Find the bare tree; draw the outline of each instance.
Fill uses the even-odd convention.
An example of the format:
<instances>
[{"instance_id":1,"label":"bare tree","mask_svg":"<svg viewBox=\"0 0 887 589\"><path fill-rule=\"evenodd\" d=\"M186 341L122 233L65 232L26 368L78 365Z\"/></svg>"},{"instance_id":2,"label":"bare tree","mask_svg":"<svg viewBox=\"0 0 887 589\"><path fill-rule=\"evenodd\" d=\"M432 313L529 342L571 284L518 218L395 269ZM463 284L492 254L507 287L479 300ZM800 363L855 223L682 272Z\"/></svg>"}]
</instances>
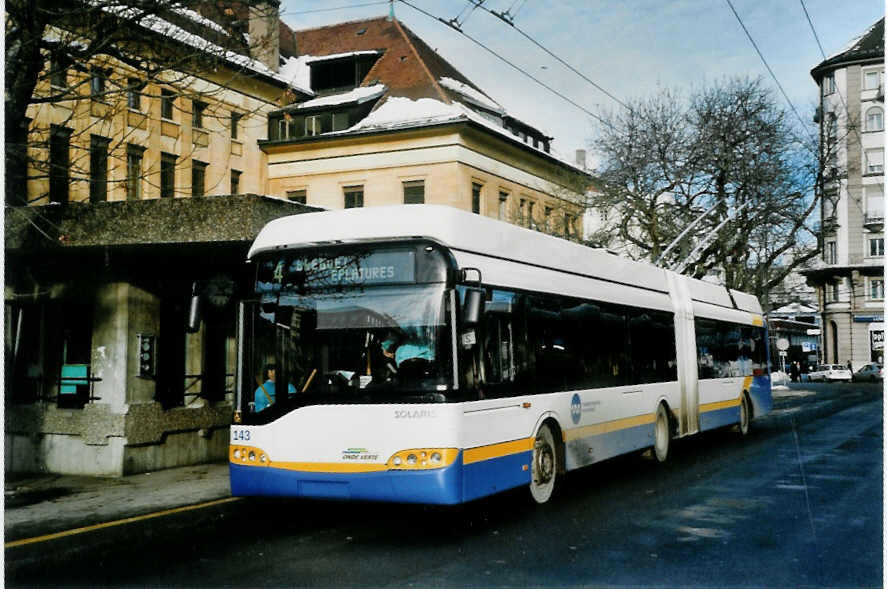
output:
<instances>
[{"instance_id":1,"label":"bare tree","mask_svg":"<svg viewBox=\"0 0 887 589\"><path fill-rule=\"evenodd\" d=\"M157 82L176 89L173 100L184 96L196 100L224 88L224 82L211 91L192 82L206 73L230 72L229 78L252 76L247 55L257 50L257 42L250 46L245 35L250 11L247 2L208 2L197 0L8 0L5 5L6 23L5 86L5 123L6 203L12 205L26 204L22 189L26 180L53 177L47 152L52 142L52 129L36 126L27 116L36 108L56 108L53 123L56 128L65 129L89 101L101 102L100 120L106 122L126 111L134 96L148 95L147 85ZM88 182L90 128L80 129L77 136L69 136L71 182ZM125 154L116 148L128 141L126 136L117 135L107 151L125 164ZM112 69L123 67L131 78L110 75ZM145 176L156 181L160 170L144 170ZM211 120L215 115L211 107L203 115ZM30 195L32 201L45 195ZM249 113L243 113L245 123Z\"/></svg>"},{"instance_id":2,"label":"bare tree","mask_svg":"<svg viewBox=\"0 0 887 589\"><path fill-rule=\"evenodd\" d=\"M668 88L651 97L630 103L631 110L610 116L593 143L601 158L603 188L590 205L595 209L619 212L612 230L633 257L686 268L686 272L698 278L717 271L727 286L764 296L793 270L816 256L819 250L816 213L821 192L818 188L821 155L815 137L793 128L786 110L780 107L760 79L733 78L707 86L686 98ZM666 253L667 248L696 220L696 224Z\"/></svg>"}]
</instances>

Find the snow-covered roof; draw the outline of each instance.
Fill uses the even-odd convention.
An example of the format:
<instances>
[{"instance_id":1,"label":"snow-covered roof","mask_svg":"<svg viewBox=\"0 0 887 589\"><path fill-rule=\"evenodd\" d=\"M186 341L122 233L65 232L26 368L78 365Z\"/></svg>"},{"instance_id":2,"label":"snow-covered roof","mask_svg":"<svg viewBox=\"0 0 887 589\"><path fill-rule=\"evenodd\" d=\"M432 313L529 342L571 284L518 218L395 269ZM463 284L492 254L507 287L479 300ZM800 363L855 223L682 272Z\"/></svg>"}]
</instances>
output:
<instances>
[{"instance_id":1,"label":"snow-covered roof","mask_svg":"<svg viewBox=\"0 0 887 589\"><path fill-rule=\"evenodd\" d=\"M494 101L479 91L468 85L448 77L443 77L438 81L443 87L457 93L467 101L481 107L501 114L505 114L504 108Z\"/></svg>"},{"instance_id":2,"label":"snow-covered roof","mask_svg":"<svg viewBox=\"0 0 887 589\"><path fill-rule=\"evenodd\" d=\"M389 96L386 100L365 118L347 129L326 134L332 135L385 130L393 130L462 121L471 121L492 131L499 135L520 142L509 130L485 117L466 105L455 100L451 105L432 98L422 98L415 100L405 97ZM523 143L530 149L557 160L564 165L583 173L588 173L585 169L556 152L546 152L540 147L535 147L531 144Z\"/></svg>"},{"instance_id":3,"label":"snow-covered roof","mask_svg":"<svg viewBox=\"0 0 887 589\"><path fill-rule=\"evenodd\" d=\"M139 19L139 11L133 7L127 7L119 6L103 6L102 10L120 17L133 19L140 26L206 53L217 56L236 66L241 67L289 86L307 95L314 96L309 86L300 84L294 77L288 77L288 72L282 70L276 72L260 61L222 47L198 34L192 33L177 25L155 14L142 15ZM176 12L203 26L207 26L215 30L225 32L217 23L207 24L210 20L193 11L179 6L175 8Z\"/></svg>"},{"instance_id":4,"label":"snow-covered roof","mask_svg":"<svg viewBox=\"0 0 887 589\"><path fill-rule=\"evenodd\" d=\"M319 56L307 56L307 63L310 64L352 57L370 55L379 55L383 52L375 50L366 50L364 51L355 51Z\"/></svg>"},{"instance_id":5,"label":"snow-covered roof","mask_svg":"<svg viewBox=\"0 0 887 589\"><path fill-rule=\"evenodd\" d=\"M321 107L335 106L343 104L356 103L360 104L379 97L387 90L385 84L376 84L376 85L365 87L359 87L347 92L320 97L309 100L290 107L291 110L303 110Z\"/></svg>"}]
</instances>

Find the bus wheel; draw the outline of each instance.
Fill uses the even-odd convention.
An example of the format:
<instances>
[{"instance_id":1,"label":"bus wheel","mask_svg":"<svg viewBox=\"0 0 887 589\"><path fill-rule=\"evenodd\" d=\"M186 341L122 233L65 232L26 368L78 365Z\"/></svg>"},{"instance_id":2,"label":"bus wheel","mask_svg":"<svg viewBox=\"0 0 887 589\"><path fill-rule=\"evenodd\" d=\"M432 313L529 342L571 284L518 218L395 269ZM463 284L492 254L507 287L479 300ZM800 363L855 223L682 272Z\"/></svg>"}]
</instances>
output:
<instances>
[{"instance_id":1,"label":"bus wheel","mask_svg":"<svg viewBox=\"0 0 887 589\"><path fill-rule=\"evenodd\" d=\"M540 504L547 502L553 493L556 478L557 466L555 440L549 425L543 424L537 433L532 455L530 491L534 501Z\"/></svg>"},{"instance_id":2,"label":"bus wheel","mask_svg":"<svg viewBox=\"0 0 887 589\"><path fill-rule=\"evenodd\" d=\"M738 432L743 436L748 434L750 427L750 407L748 397L744 392L741 397L739 422L737 428Z\"/></svg>"},{"instance_id":3,"label":"bus wheel","mask_svg":"<svg viewBox=\"0 0 887 589\"><path fill-rule=\"evenodd\" d=\"M671 435L671 428L667 410L664 404L660 403L657 410L654 431L654 451L657 461L661 463L667 460Z\"/></svg>"}]
</instances>

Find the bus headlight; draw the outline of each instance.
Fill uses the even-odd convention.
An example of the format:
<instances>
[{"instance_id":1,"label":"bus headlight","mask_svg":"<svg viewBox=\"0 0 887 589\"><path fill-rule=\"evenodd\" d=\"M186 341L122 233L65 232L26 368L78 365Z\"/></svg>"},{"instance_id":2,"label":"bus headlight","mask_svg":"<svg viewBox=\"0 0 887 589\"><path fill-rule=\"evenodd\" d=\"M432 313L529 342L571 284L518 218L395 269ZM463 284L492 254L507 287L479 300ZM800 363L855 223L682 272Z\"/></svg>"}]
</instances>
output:
<instances>
[{"instance_id":1,"label":"bus headlight","mask_svg":"<svg viewBox=\"0 0 887 589\"><path fill-rule=\"evenodd\" d=\"M229 452L229 458L231 462L243 464L251 464L257 466L271 466L271 460L267 453L259 448L246 446L231 446Z\"/></svg>"},{"instance_id":2,"label":"bus headlight","mask_svg":"<svg viewBox=\"0 0 887 589\"><path fill-rule=\"evenodd\" d=\"M427 448L423 449L410 449L397 452L390 457L387 463L389 469L394 470L424 470L442 468L448 466L454 462L459 454L459 449L453 448Z\"/></svg>"}]
</instances>

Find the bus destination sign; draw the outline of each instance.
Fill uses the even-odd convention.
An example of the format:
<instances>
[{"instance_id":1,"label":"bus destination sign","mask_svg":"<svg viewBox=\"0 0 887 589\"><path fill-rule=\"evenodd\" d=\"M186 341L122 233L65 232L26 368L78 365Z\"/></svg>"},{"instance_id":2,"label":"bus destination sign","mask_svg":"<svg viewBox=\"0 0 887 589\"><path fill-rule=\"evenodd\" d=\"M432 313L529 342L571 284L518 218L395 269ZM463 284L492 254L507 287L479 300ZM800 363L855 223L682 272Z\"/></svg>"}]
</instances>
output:
<instances>
[{"instance_id":1,"label":"bus destination sign","mask_svg":"<svg viewBox=\"0 0 887 589\"><path fill-rule=\"evenodd\" d=\"M260 272L257 290L267 292L281 289L286 290L295 286L302 286L310 288L320 288L344 286L360 286L405 283L415 282L415 252L407 250L403 251L345 255L330 257L319 256L311 257L288 257L269 260L264 263Z\"/></svg>"}]
</instances>

